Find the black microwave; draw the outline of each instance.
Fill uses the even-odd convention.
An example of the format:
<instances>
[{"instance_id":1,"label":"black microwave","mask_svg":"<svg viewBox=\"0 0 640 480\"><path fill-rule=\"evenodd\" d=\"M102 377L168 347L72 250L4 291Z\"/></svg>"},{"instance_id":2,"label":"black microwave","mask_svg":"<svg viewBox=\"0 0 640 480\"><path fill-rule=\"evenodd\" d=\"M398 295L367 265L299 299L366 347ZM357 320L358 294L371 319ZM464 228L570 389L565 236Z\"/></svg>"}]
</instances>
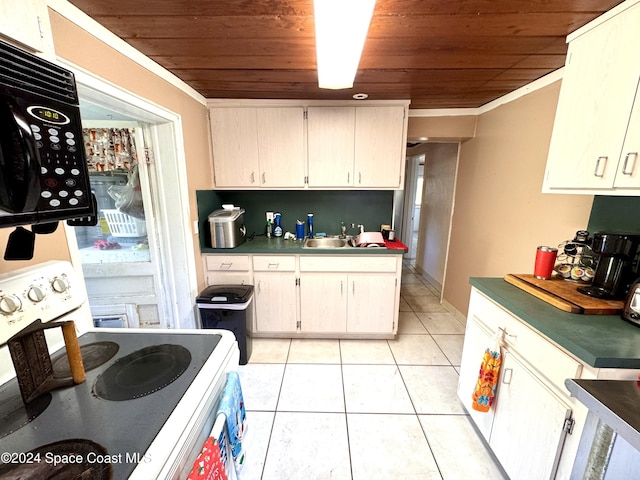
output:
<instances>
[{"instance_id":1,"label":"black microwave","mask_svg":"<svg viewBox=\"0 0 640 480\"><path fill-rule=\"evenodd\" d=\"M92 196L84 150L78 95L73 73L59 66L4 42L0 41L0 227L57 222L61 220L95 217L95 203Z\"/></svg>"}]
</instances>

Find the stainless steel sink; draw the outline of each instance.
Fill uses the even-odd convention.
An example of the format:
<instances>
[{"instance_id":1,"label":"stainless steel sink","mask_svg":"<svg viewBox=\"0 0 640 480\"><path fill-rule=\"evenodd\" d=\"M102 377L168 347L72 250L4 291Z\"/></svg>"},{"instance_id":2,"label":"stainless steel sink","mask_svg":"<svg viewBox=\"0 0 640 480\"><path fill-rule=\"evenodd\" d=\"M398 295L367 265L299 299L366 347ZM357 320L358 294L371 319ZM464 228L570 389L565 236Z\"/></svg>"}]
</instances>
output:
<instances>
[{"instance_id":1,"label":"stainless steel sink","mask_svg":"<svg viewBox=\"0 0 640 480\"><path fill-rule=\"evenodd\" d=\"M348 239L334 238L306 238L303 243L303 248L333 249L338 248L350 248L348 241Z\"/></svg>"}]
</instances>

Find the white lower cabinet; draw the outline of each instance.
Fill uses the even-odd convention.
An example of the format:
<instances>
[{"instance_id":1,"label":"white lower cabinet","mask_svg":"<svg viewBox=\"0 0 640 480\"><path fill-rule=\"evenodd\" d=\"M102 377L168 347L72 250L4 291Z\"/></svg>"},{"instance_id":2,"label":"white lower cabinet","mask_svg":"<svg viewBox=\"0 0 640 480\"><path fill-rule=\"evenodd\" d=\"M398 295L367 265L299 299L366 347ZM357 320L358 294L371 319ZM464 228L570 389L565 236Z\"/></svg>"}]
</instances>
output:
<instances>
[{"instance_id":1,"label":"white lower cabinet","mask_svg":"<svg viewBox=\"0 0 640 480\"><path fill-rule=\"evenodd\" d=\"M400 257L396 256L355 257L345 256L322 257L316 256L301 256L300 263L301 332L324 332L347 336L367 335L389 338L396 334L399 303L400 277Z\"/></svg>"},{"instance_id":2,"label":"white lower cabinet","mask_svg":"<svg viewBox=\"0 0 640 480\"><path fill-rule=\"evenodd\" d=\"M296 332L298 324L297 319L298 304L297 297L296 257L292 255L254 255L252 264L254 272L256 315L256 329L258 333L266 332L281 333Z\"/></svg>"},{"instance_id":3,"label":"white lower cabinet","mask_svg":"<svg viewBox=\"0 0 640 480\"><path fill-rule=\"evenodd\" d=\"M399 311L401 264L402 257L398 254L365 256L319 255L232 255L204 254L203 258L207 284L254 284L255 320L254 336L283 337L299 336L323 338L392 338L396 334Z\"/></svg>"},{"instance_id":4,"label":"white lower cabinet","mask_svg":"<svg viewBox=\"0 0 640 480\"><path fill-rule=\"evenodd\" d=\"M347 328L347 297L348 279L346 274L306 274L301 277L300 283L301 317L301 330L307 332L344 333Z\"/></svg>"},{"instance_id":5,"label":"white lower cabinet","mask_svg":"<svg viewBox=\"0 0 640 480\"><path fill-rule=\"evenodd\" d=\"M348 301L347 332L354 333L364 332L371 333L395 333L396 319L394 314L395 302L396 276L392 275L353 274L348 276Z\"/></svg>"},{"instance_id":6,"label":"white lower cabinet","mask_svg":"<svg viewBox=\"0 0 640 480\"><path fill-rule=\"evenodd\" d=\"M545 480L554 478L566 435L565 424L571 417L572 411L570 407L554 394L539 380L510 352L506 350L503 359L495 409L495 414L489 444L510 478L515 479Z\"/></svg>"},{"instance_id":7,"label":"white lower cabinet","mask_svg":"<svg viewBox=\"0 0 640 480\"><path fill-rule=\"evenodd\" d=\"M301 332L308 332L367 334L394 334L395 320L394 314L396 277L392 275L387 275L320 273L302 273L300 283L301 313Z\"/></svg>"},{"instance_id":8,"label":"white lower cabinet","mask_svg":"<svg viewBox=\"0 0 640 480\"><path fill-rule=\"evenodd\" d=\"M284 273L254 272L256 316L256 329L258 333L266 332L281 333L296 331L297 323L296 288L296 278L295 273Z\"/></svg>"},{"instance_id":9,"label":"white lower cabinet","mask_svg":"<svg viewBox=\"0 0 640 480\"><path fill-rule=\"evenodd\" d=\"M250 260L248 255L205 255L203 259L204 263L206 280L207 285L252 285L252 277Z\"/></svg>"},{"instance_id":10,"label":"white lower cabinet","mask_svg":"<svg viewBox=\"0 0 640 480\"><path fill-rule=\"evenodd\" d=\"M573 462L576 444L567 451L565 444L568 432L574 427L574 410L580 409L570 397L563 384L565 378L578 378L582 367L564 352L473 288L467 322L459 378L458 395L469 412L471 418L510 478L526 480L566 478ZM494 346L496 332L504 332L501 351L503 355L495 401L490 410L485 413L471 409L472 398L483 354L486 348ZM581 423L575 427L578 439L582 428Z\"/></svg>"}]
</instances>

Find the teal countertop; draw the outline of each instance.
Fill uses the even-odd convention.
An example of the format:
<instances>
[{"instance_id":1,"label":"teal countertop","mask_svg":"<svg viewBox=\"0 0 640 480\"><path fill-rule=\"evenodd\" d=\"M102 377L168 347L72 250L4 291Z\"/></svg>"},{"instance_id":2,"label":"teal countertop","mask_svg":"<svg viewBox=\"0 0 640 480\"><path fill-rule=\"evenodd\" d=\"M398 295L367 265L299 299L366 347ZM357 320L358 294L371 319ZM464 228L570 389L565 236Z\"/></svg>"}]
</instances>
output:
<instances>
[{"instance_id":1,"label":"teal countertop","mask_svg":"<svg viewBox=\"0 0 640 480\"><path fill-rule=\"evenodd\" d=\"M503 278L470 278L471 285L531 326L590 366L597 368L617 368L640 369L640 328L625 321L618 315L588 315L567 313L508 283Z\"/></svg>"},{"instance_id":2,"label":"teal countertop","mask_svg":"<svg viewBox=\"0 0 640 480\"><path fill-rule=\"evenodd\" d=\"M262 236L252 239L248 239L242 244L234 248L226 249L201 248L201 253L230 254L304 254L359 255L363 254L372 255L377 255L381 254L385 255L394 254L401 255L405 253L403 250L394 250L381 247L367 248L329 248L325 249L317 248L302 248L302 241L296 240L288 240L272 238L270 239Z\"/></svg>"}]
</instances>

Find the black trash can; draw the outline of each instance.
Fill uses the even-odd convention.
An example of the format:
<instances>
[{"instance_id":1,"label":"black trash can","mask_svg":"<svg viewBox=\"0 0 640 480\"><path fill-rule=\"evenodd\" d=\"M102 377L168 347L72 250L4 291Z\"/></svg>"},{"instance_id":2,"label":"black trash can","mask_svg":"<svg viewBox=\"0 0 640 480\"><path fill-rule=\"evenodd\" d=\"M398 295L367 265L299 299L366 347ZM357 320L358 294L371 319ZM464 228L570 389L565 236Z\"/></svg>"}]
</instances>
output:
<instances>
[{"instance_id":1,"label":"black trash can","mask_svg":"<svg viewBox=\"0 0 640 480\"><path fill-rule=\"evenodd\" d=\"M209 329L222 329L232 331L235 335L240 352L240 365L246 365L251 355L252 347L251 338L248 334L253 317L253 295L254 287L250 285L217 285L208 287L200 293L196 300L200 315L202 328Z\"/></svg>"}]
</instances>

